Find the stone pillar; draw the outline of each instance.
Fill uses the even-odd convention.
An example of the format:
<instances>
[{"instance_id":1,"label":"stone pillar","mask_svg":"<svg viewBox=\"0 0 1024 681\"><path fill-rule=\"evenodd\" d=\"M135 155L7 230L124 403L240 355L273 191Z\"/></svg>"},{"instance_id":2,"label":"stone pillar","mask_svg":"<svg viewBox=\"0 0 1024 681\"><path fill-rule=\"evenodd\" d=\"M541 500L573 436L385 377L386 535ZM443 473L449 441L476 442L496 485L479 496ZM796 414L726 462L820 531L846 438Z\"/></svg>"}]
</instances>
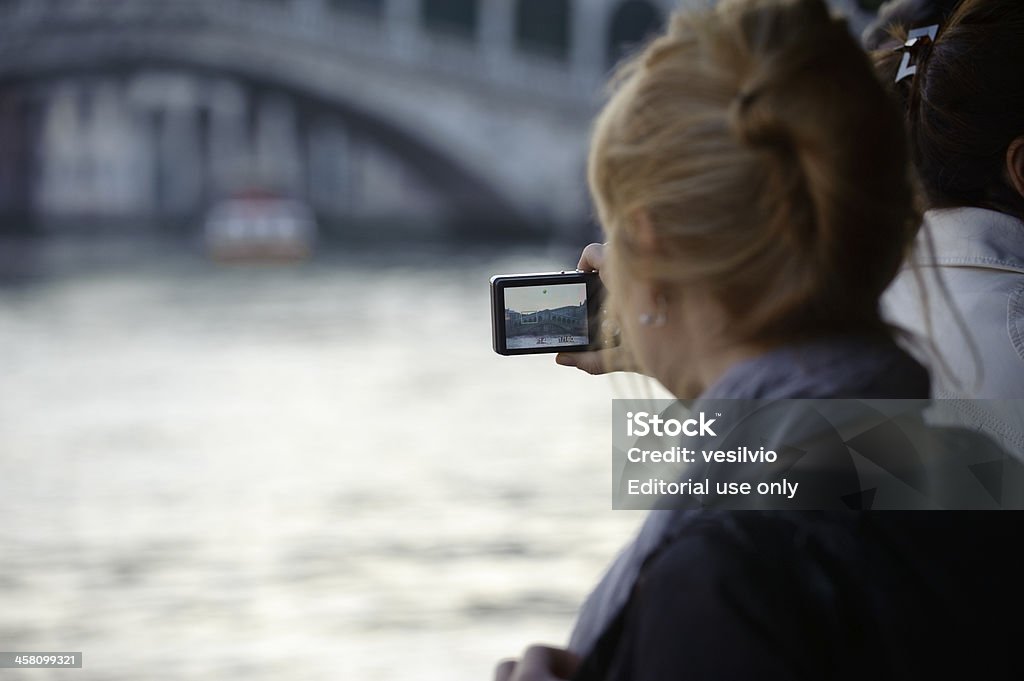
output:
<instances>
[{"instance_id":1,"label":"stone pillar","mask_svg":"<svg viewBox=\"0 0 1024 681\"><path fill-rule=\"evenodd\" d=\"M249 169L249 126L246 95L242 88L233 81L217 81L211 85L207 94L206 103L210 113L207 148L211 179L211 193L217 197L225 196L244 187Z\"/></svg>"},{"instance_id":2,"label":"stone pillar","mask_svg":"<svg viewBox=\"0 0 1024 681\"><path fill-rule=\"evenodd\" d=\"M601 82L607 70L606 57L610 15L614 10L613 3L606 0L600 2L576 0L572 3L570 35L570 63L574 81L585 84L597 84Z\"/></svg>"},{"instance_id":3,"label":"stone pillar","mask_svg":"<svg viewBox=\"0 0 1024 681\"><path fill-rule=\"evenodd\" d=\"M414 58L417 53L421 19L420 14L421 0L387 0L385 11L387 31L396 52L401 56Z\"/></svg>"},{"instance_id":4,"label":"stone pillar","mask_svg":"<svg viewBox=\"0 0 1024 681\"><path fill-rule=\"evenodd\" d=\"M347 130L337 121L318 121L309 126L307 138L307 168L309 201L316 211L334 217L345 217L350 211L352 188L352 162L350 158L351 140Z\"/></svg>"},{"instance_id":5,"label":"stone pillar","mask_svg":"<svg viewBox=\"0 0 1024 681\"><path fill-rule=\"evenodd\" d=\"M326 10L324 0L294 0L295 3L293 12L297 21L302 27L308 29L315 28L319 25Z\"/></svg>"},{"instance_id":6,"label":"stone pillar","mask_svg":"<svg viewBox=\"0 0 1024 681\"><path fill-rule=\"evenodd\" d=\"M87 130L84 124L80 104L81 97L80 86L70 82L62 82L52 87L49 93L39 143L39 177L32 199L43 214L59 214L82 210L89 190L85 183L89 162L87 144Z\"/></svg>"},{"instance_id":7,"label":"stone pillar","mask_svg":"<svg viewBox=\"0 0 1024 681\"><path fill-rule=\"evenodd\" d=\"M303 164L301 159L294 107L291 101L279 95L266 95L258 103L255 133L256 163L259 180L271 189L284 192L291 196L304 196Z\"/></svg>"},{"instance_id":8,"label":"stone pillar","mask_svg":"<svg viewBox=\"0 0 1024 681\"><path fill-rule=\"evenodd\" d=\"M197 109L179 108L169 108L164 111L159 143L159 156L162 168L160 175L162 206L165 216L176 218L185 217L202 210L204 193L204 181L200 171L203 165L201 142L199 137L198 114Z\"/></svg>"},{"instance_id":9,"label":"stone pillar","mask_svg":"<svg viewBox=\"0 0 1024 681\"><path fill-rule=\"evenodd\" d=\"M20 100L9 93L0 92L0 147L8 151L4 154L0 154L0 213L7 211L12 211L16 203L17 190L22 176L19 172L20 160L22 156L20 141L24 138L21 128L21 118L18 114Z\"/></svg>"},{"instance_id":10,"label":"stone pillar","mask_svg":"<svg viewBox=\"0 0 1024 681\"><path fill-rule=\"evenodd\" d=\"M496 63L506 63L515 57L512 53L514 47L516 8L519 0L480 0L480 10L477 40L480 46L480 50L486 55L489 61Z\"/></svg>"}]
</instances>

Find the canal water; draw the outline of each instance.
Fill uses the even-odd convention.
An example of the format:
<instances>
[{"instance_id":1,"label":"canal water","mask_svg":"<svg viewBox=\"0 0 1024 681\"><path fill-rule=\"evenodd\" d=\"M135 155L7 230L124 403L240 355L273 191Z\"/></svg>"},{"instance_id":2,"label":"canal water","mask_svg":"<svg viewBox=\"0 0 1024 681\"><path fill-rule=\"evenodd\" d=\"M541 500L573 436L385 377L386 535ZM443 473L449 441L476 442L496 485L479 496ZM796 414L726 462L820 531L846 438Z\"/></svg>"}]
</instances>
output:
<instances>
[{"instance_id":1,"label":"canal water","mask_svg":"<svg viewBox=\"0 0 1024 681\"><path fill-rule=\"evenodd\" d=\"M571 267L576 251L337 253L292 267L225 267L167 245L103 247L51 242L20 257L21 274L0 288L0 651L82 651L82 671L4 670L4 679L173 680L489 680L495 661L537 640L564 644L578 603L641 519L636 513L610 510L611 399L636 387L618 377L593 377L555 365L551 356L504 358L491 352L487 279L491 274Z\"/></svg>"}]
</instances>

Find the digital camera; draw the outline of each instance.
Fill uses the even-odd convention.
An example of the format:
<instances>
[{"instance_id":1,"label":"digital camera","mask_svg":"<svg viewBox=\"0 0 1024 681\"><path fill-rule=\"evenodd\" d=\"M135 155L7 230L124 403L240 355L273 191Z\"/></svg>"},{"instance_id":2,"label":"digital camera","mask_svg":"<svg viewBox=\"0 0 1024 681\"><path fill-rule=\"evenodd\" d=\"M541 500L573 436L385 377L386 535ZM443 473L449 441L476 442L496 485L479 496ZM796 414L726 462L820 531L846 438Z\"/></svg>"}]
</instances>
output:
<instances>
[{"instance_id":1,"label":"digital camera","mask_svg":"<svg viewBox=\"0 0 1024 681\"><path fill-rule=\"evenodd\" d=\"M497 275L490 279L493 347L498 354L515 355L587 351L610 347L618 344L618 335L605 318L605 291L597 272L564 271L552 273Z\"/></svg>"}]
</instances>

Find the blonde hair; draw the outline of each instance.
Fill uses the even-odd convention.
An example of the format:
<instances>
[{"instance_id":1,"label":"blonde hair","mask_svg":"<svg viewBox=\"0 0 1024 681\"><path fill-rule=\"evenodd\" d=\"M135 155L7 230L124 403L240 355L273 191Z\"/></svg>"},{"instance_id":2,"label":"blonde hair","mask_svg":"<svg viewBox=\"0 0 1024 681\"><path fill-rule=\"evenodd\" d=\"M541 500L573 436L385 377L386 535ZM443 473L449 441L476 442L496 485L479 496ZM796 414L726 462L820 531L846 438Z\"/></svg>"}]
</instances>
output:
<instances>
[{"instance_id":1,"label":"blonde hair","mask_svg":"<svg viewBox=\"0 0 1024 681\"><path fill-rule=\"evenodd\" d=\"M594 125L588 172L591 191L609 241L614 267L620 274L685 286L700 282L728 314L731 338L777 343L825 333L889 333L879 314L878 301L908 252L921 219L913 203L905 140L900 116L844 22L832 17L822 0L738 0L705 11L676 13L664 34L620 66L612 81L610 98ZM656 248L648 248L636 238L637 214L645 214L656 236Z\"/></svg>"}]
</instances>

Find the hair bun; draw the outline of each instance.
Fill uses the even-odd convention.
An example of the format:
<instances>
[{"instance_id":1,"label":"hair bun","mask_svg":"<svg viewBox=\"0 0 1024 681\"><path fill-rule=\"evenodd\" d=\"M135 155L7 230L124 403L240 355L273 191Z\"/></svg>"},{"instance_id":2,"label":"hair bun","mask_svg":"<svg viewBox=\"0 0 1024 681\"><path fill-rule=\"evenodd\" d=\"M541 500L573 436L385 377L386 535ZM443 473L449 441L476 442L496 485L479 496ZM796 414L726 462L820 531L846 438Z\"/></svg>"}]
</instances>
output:
<instances>
[{"instance_id":1,"label":"hair bun","mask_svg":"<svg viewBox=\"0 0 1024 681\"><path fill-rule=\"evenodd\" d=\"M741 71L744 75L729 111L729 122L736 139L753 148L793 149L795 134L808 123L807 109L821 109L829 95L825 90L831 80L849 72L849 46L852 42L846 23L831 16L823 3L817 0L756 1L737 5L744 8L736 18L743 40Z\"/></svg>"},{"instance_id":2,"label":"hair bun","mask_svg":"<svg viewBox=\"0 0 1024 681\"><path fill-rule=\"evenodd\" d=\"M791 150L793 142L787 122L778 115L779 111L772 104L763 89L744 91L737 95L730 108L729 115L730 126L739 141L752 148L772 148L784 150Z\"/></svg>"},{"instance_id":3,"label":"hair bun","mask_svg":"<svg viewBox=\"0 0 1024 681\"><path fill-rule=\"evenodd\" d=\"M832 17L824 0L724 0L712 9L676 14L667 32L618 69L611 98L595 124L588 175L599 216L612 242L627 243L635 231L638 210L647 217L658 248L642 252L617 249L620 269L654 280L707 286L730 318L730 332L740 337L765 339L879 325L878 298L896 273L918 224L911 198L902 121L845 22Z\"/></svg>"}]
</instances>

